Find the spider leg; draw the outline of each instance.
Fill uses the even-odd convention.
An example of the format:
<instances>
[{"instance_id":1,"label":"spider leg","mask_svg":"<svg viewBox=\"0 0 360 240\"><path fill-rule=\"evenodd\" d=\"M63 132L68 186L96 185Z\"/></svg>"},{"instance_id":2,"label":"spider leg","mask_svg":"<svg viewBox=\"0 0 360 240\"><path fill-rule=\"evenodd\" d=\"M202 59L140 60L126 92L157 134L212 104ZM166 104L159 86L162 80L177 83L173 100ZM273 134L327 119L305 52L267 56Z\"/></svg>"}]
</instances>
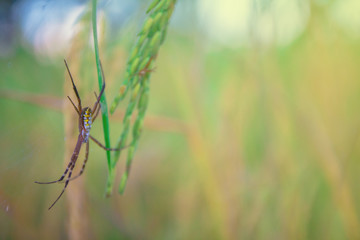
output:
<instances>
[{"instance_id":1,"label":"spider leg","mask_svg":"<svg viewBox=\"0 0 360 240\"><path fill-rule=\"evenodd\" d=\"M36 181L35 183L40 184L50 184L62 181L68 173L69 169L71 170L74 166L81 148L82 142L83 144L83 139L80 132L78 138L77 145L76 146L73 153L70 161L65 171L61 177L57 180L49 182L40 182Z\"/></svg>"},{"instance_id":2,"label":"spider leg","mask_svg":"<svg viewBox=\"0 0 360 240\"><path fill-rule=\"evenodd\" d=\"M151 69L147 69L145 66L145 68L139 71L138 74L139 75L142 77L145 76L146 73L153 72L155 71L156 67L155 67Z\"/></svg>"},{"instance_id":3,"label":"spider leg","mask_svg":"<svg viewBox=\"0 0 360 240\"><path fill-rule=\"evenodd\" d=\"M81 108L81 100L78 92L73 80L73 78L70 71L66 60L64 58L64 62L66 66L68 72L72 82L73 88L78 100L78 109L81 113L82 106Z\"/></svg>"},{"instance_id":4,"label":"spider leg","mask_svg":"<svg viewBox=\"0 0 360 240\"><path fill-rule=\"evenodd\" d=\"M69 174L65 182L65 185L62 191L58 197L54 202L49 208L49 210L51 209L60 198L63 194L71 178L72 172L75 166L75 164L79 154L83 141L83 139L81 133L80 133L78 137L78 140L75 148L70 161L72 162L70 169Z\"/></svg>"},{"instance_id":5,"label":"spider leg","mask_svg":"<svg viewBox=\"0 0 360 240\"><path fill-rule=\"evenodd\" d=\"M102 73L103 84L99 95L97 99L97 100L94 105L92 114L94 114L96 111L98 106L103 93L105 88L105 78L104 73L101 62L100 60L101 73Z\"/></svg>"},{"instance_id":6,"label":"spider leg","mask_svg":"<svg viewBox=\"0 0 360 240\"><path fill-rule=\"evenodd\" d=\"M139 75L140 77L144 77L147 73L155 71L156 67L155 67L151 69L149 69L149 67L154 58L155 57L151 57L145 66L145 67L140 70L136 73L133 75Z\"/></svg>"},{"instance_id":7,"label":"spider leg","mask_svg":"<svg viewBox=\"0 0 360 240\"><path fill-rule=\"evenodd\" d=\"M52 208L61 197L65 191L66 187L67 187L71 177L73 168L74 168L75 164L74 163L70 169L70 170L69 174L65 183L65 185L62 191L55 201L53 203L48 209L49 210ZM76 159L75 160L76 162Z\"/></svg>"},{"instance_id":8,"label":"spider leg","mask_svg":"<svg viewBox=\"0 0 360 240\"><path fill-rule=\"evenodd\" d=\"M101 144L100 142L90 135L89 137L99 146L105 150L108 151L121 151L123 149L127 148L127 146L122 148L108 148Z\"/></svg>"},{"instance_id":9,"label":"spider leg","mask_svg":"<svg viewBox=\"0 0 360 240\"><path fill-rule=\"evenodd\" d=\"M93 118L93 122L94 122L98 115L101 108L101 104L100 106L97 110Z\"/></svg>"},{"instance_id":10,"label":"spider leg","mask_svg":"<svg viewBox=\"0 0 360 240\"><path fill-rule=\"evenodd\" d=\"M70 101L72 104L74 108L80 117L80 115L81 115L79 111L72 100L69 96L67 96Z\"/></svg>"},{"instance_id":11,"label":"spider leg","mask_svg":"<svg viewBox=\"0 0 360 240\"><path fill-rule=\"evenodd\" d=\"M70 181L74 180L79 177L81 176L85 169L86 164L88 159L89 149L89 140L86 144L86 149L84 162L81 171L80 169L80 173L76 176L68 180Z\"/></svg>"},{"instance_id":12,"label":"spider leg","mask_svg":"<svg viewBox=\"0 0 360 240\"><path fill-rule=\"evenodd\" d=\"M49 182L41 182L35 181L35 183L40 184L51 184L55 183L60 182L64 179L67 174L67 173L72 166L73 165L74 165L72 161L70 161L65 171L61 177L57 180Z\"/></svg>"},{"instance_id":13,"label":"spider leg","mask_svg":"<svg viewBox=\"0 0 360 240\"><path fill-rule=\"evenodd\" d=\"M82 144L84 140L81 134L81 132L78 137L78 140L70 161L67 168L64 173L59 180L51 182L34 182L36 183L43 184L47 184L54 183L62 181L67 174L68 170L69 172L69 173L65 183L65 185L62 191L58 197L54 202L49 208L49 210L54 206L56 202L60 199L64 192L71 178L72 172L75 166L79 153L81 149Z\"/></svg>"},{"instance_id":14,"label":"spider leg","mask_svg":"<svg viewBox=\"0 0 360 240\"><path fill-rule=\"evenodd\" d=\"M100 107L97 109L95 114L93 118L93 123L96 118L99 112L99 109L101 109L101 104L100 102ZM98 97L95 91L94 93L97 100ZM94 112L95 112L95 111L94 110Z\"/></svg>"}]
</instances>

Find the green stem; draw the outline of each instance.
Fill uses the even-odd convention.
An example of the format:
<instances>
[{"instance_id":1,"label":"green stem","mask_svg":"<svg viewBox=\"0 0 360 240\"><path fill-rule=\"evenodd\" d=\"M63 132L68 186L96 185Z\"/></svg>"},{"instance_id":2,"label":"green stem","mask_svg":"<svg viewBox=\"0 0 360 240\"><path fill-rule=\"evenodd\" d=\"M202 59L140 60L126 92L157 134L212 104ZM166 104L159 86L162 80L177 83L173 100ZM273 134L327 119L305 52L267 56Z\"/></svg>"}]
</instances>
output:
<instances>
[{"instance_id":1,"label":"green stem","mask_svg":"<svg viewBox=\"0 0 360 240\"><path fill-rule=\"evenodd\" d=\"M92 0L92 15L93 37L94 41L95 57L97 69L97 70L99 89L101 90L102 85L103 81L102 76L102 70L99 56L99 52L97 34L97 18L96 14L97 10L97 0ZM112 147L111 146L110 142L110 138L109 131L110 133L109 124L108 111L106 99L105 92L104 92L100 100L102 114L102 118L104 135L105 146L108 148ZM109 173L109 177L113 175L112 161L110 151L106 151L107 160Z\"/></svg>"}]
</instances>

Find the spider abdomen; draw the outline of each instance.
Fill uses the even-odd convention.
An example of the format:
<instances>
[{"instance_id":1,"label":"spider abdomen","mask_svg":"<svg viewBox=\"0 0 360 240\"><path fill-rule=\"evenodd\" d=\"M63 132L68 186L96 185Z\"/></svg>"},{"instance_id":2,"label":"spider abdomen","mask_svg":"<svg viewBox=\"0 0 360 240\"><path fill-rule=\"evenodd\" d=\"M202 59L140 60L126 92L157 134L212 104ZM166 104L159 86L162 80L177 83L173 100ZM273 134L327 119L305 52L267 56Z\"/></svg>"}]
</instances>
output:
<instances>
[{"instance_id":1,"label":"spider abdomen","mask_svg":"<svg viewBox=\"0 0 360 240\"><path fill-rule=\"evenodd\" d=\"M89 134L91 129L92 121L92 113L90 108L85 108L83 111L82 116L81 114L83 126L82 134L84 138L84 142L87 142L88 140Z\"/></svg>"},{"instance_id":2,"label":"spider abdomen","mask_svg":"<svg viewBox=\"0 0 360 240\"><path fill-rule=\"evenodd\" d=\"M84 113L83 116L83 123L84 127L86 130L90 131L92 122L92 114L89 108L87 108Z\"/></svg>"}]
</instances>

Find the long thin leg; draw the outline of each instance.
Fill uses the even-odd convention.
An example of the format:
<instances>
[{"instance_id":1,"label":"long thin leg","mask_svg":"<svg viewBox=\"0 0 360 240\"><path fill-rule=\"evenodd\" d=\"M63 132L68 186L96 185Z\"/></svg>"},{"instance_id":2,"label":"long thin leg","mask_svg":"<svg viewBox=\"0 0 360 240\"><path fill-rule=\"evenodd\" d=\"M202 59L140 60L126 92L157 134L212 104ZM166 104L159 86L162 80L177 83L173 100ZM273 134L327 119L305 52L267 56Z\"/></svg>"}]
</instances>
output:
<instances>
[{"instance_id":1,"label":"long thin leg","mask_svg":"<svg viewBox=\"0 0 360 240\"><path fill-rule=\"evenodd\" d=\"M72 172L75 166L76 161L78 157L83 142L83 138L81 134L79 134L77 143L71 158L70 162L66 170L60 179L56 181L45 183L37 182L35 183L44 184L55 183L63 180L69 170L69 174L65 183L65 185L62 191L55 201L54 202L49 208L49 210L54 206L56 202L60 199L64 192L71 178Z\"/></svg>"},{"instance_id":2,"label":"long thin leg","mask_svg":"<svg viewBox=\"0 0 360 240\"><path fill-rule=\"evenodd\" d=\"M68 180L71 181L81 176L85 169L86 164L88 159L89 149L89 140L86 144L86 148L85 157L82 168L80 171L80 173L76 176Z\"/></svg>"},{"instance_id":3,"label":"long thin leg","mask_svg":"<svg viewBox=\"0 0 360 240\"><path fill-rule=\"evenodd\" d=\"M67 187L71 177L73 169L74 169L75 164L73 164L70 170L67 180L66 179L65 185L62 191L55 201L53 203L49 208L48 210L50 210L56 203L61 197L65 191L66 187ZM75 160L76 162L76 159Z\"/></svg>"},{"instance_id":4,"label":"long thin leg","mask_svg":"<svg viewBox=\"0 0 360 240\"><path fill-rule=\"evenodd\" d=\"M73 78L70 71L66 60L64 58L64 62L66 66L68 72L72 82L73 88L78 100L78 109L80 113L82 109L81 104L81 100L78 92L73 80Z\"/></svg>"},{"instance_id":5,"label":"long thin leg","mask_svg":"<svg viewBox=\"0 0 360 240\"><path fill-rule=\"evenodd\" d=\"M74 108L80 117L81 114L77 108L72 100L69 96L67 96L70 101L72 104Z\"/></svg>"},{"instance_id":6,"label":"long thin leg","mask_svg":"<svg viewBox=\"0 0 360 240\"><path fill-rule=\"evenodd\" d=\"M150 60L149 58L149 60L144 68L139 71L138 74L139 75L142 77L147 73L152 72L156 69L155 67L151 69L149 69L149 67L153 59L152 57Z\"/></svg>"},{"instance_id":7,"label":"long thin leg","mask_svg":"<svg viewBox=\"0 0 360 240\"><path fill-rule=\"evenodd\" d=\"M74 167L77 158L80 151L83 139L82 140L81 133L78 137L77 145L76 146L74 150L73 154L69 163L65 171L61 177L57 180L49 182L41 182L35 181L35 183L40 184L50 184L58 182L60 182L64 179L67 174L69 170L70 169Z\"/></svg>"},{"instance_id":8,"label":"long thin leg","mask_svg":"<svg viewBox=\"0 0 360 240\"><path fill-rule=\"evenodd\" d=\"M100 106L97 110L93 118L93 122L94 122L98 115L100 111L101 107L101 104Z\"/></svg>"},{"instance_id":9,"label":"long thin leg","mask_svg":"<svg viewBox=\"0 0 360 240\"><path fill-rule=\"evenodd\" d=\"M58 197L54 202L49 208L49 210L51 209L60 198L63 194L68 184L72 174L73 169L74 169L76 161L77 161L78 157L83 141L82 135L80 134L79 133L78 141L74 151L71 158L71 162L73 163L70 169L69 174L65 183L65 185L62 191Z\"/></svg>"},{"instance_id":10,"label":"long thin leg","mask_svg":"<svg viewBox=\"0 0 360 240\"><path fill-rule=\"evenodd\" d=\"M40 184L51 184L59 182L61 182L67 174L67 173L71 167L72 167L73 163L74 162L70 161L65 171L61 177L57 180L49 182L41 182L35 181L35 183Z\"/></svg>"},{"instance_id":11,"label":"long thin leg","mask_svg":"<svg viewBox=\"0 0 360 240\"><path fill-rule=\"evenodd\" d=\"M127 147L119 148L108 148L101 144L100 142L90 135L90 138L99 146L107 151L119 151L126 148Z\"/></svg>"},{"instance_id":12,"label":"long thin leg","mask_svg":"<svg viewBox=\"0 0 360 240\"><path fill-rule=\"evenodd\" d=\"M96 111L101 98L105 88L105 78L104 73L101 62L100 60L100 65L102 74L103 82L102 88L98 97L97 100L94 105L92 114L94 114Z\"/></svg>"},{"instance_id":13,"label":"long thin leg","mask_svg":"<svg viewBox=\"0 0 360 240\"><path fill-rule=\"evenodd\" d=\"M94 116L93 117L92 122L94 122L98 115L100 109L101 109L101 102L99 106L100 106L100 107L98 107ZM96 92L94 92L96 99L99 97L97 95Z\"/></svg>"}]
</instances>

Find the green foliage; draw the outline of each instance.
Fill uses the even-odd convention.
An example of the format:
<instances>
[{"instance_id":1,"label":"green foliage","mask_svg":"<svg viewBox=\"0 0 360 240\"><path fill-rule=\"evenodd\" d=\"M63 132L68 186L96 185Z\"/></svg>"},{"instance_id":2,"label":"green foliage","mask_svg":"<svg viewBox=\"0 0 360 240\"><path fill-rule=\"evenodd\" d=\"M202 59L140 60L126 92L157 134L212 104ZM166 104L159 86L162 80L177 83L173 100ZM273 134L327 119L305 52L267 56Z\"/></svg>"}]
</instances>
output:
<instances>
[{"instance_id":1,"label":"green foliage","mask_svg":"<svg viewBox=\"0 0 360 240\"><path fill-rule=\"evenodd\" d=\"M131 128L132 136L128 149L125 174L122 177L119 190L120 194L124 192L130 169L132 160L137 147L138 141L141 135L145 115L148 104L151 69L152 64L158 53L159 49L165 38L169 21L175 6L176 0L154 0L150 5L147 11L148 15L138 35L138 38L133 47L128 59L126 72L124 80L118 94L111 105L110 112L113 113L120 102L124 100L126 96L130 95L125 115L123 119L123 129L118 140L116 147L119 148L125 147L128 136ZM113 170L109 170L109 176L107 186L106 194L110 196L113 187L114 177ZM111 168L114 169L120 156L121 152L115 152ZM130 120L134 113L137 106L137 115L133 126Z\"/></svg>"}]
</instances>

